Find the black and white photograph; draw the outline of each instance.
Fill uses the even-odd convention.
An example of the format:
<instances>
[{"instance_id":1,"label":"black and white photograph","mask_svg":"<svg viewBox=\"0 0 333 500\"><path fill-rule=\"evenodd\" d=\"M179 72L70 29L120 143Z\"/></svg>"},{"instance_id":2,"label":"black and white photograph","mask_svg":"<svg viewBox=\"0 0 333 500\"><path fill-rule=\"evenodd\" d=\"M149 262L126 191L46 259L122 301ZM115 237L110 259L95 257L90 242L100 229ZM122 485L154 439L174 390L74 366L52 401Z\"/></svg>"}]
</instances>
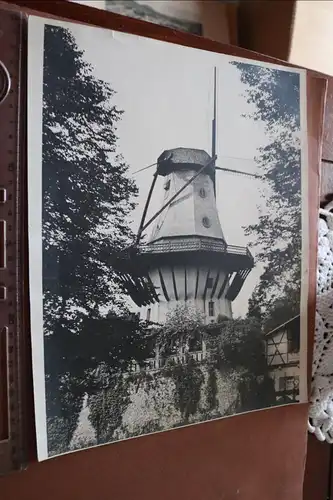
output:
<instances>
[{"instance_id":1,"label":"black and white photograph","mask_svg":"<svg viewBox=\"0 0 333 500\"><path fill-rule=\"evenodd\" d=\"M308 258L308 184L306 102L306 79L304 71L215 53L103 29L30 16L28 38L28 164L29 276L36 430L39 461L69 452L196 424L247 412L306 401L307 286Z\"/></svg>"},{"instance_id":2,"label":"black and white photograph","mask_svg":"<svg viewBox=\"0 0 333 500\"><path fill-rule=\"evenodd\" d=\"M199 21L202 8L198 2L189 1L171 2L168 0L157 1L141 0L105 0L105 8L110 11L119 14L149 22L197 35L202 35L202 23Z\"/></svg>"}]
</instances>

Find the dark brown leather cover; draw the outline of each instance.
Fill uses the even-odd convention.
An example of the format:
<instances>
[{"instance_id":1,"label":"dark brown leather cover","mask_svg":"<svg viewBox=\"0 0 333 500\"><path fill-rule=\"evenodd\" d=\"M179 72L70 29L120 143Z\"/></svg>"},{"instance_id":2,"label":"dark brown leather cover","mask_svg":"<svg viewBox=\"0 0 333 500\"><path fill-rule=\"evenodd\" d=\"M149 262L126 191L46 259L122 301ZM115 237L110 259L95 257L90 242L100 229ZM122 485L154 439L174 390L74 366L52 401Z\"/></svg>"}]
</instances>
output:
<instances>
[{"instance_id":1,"label":"dark brown leather cover","mask_svg":"<svg viewBox=\"0 0 333 500\"><path fill-rule=\"evenodd\" d=\"M307 403L260 411L173 431L148 436L71 454L40 463L32 462L26 471L0 478L0 500L84 500L94 498L100 500L259 500L301 500L307 437ZM57 16L79 22L83 22L222 53L283 64L279 61L251 52L139 21L125 18L104 11L62 1L52 2L16 0L16 4L27 11L42 15ZM308 79L308 98L309 161L310 235L311 242L309 310L310 314L309 345L311 354L313 340L317 225L318 183L321 151L323 112L326 88L326 80L309 72ZM30 407L31 425L31 439L33 444L33 415ZM32 392L32 385L30 377L27 384Z\"/></svg>"}]
</instances>

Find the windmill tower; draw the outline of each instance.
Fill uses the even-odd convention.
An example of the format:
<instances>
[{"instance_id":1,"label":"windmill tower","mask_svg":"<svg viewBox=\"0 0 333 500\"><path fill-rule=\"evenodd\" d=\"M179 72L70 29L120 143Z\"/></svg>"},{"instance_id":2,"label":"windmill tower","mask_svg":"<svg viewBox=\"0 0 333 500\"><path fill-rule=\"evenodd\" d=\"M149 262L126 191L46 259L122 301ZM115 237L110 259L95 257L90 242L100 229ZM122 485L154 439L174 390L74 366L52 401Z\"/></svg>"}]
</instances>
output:
<instances>
[{"instance_id":1,"label":"windmill tower","mask_svg":"<svg viewBox=\"0 0 333 500\"><path fill-rule=\"evenodd\" d=\"M141 318L162 324L165 322L168 313L181 304L191 304L204 315L206 324L215 322L219 316L232 317L232 302L238 295L246 278L254 264L252 256L247 248L228 245L224 237L216 205L216 190L215 181L216 169L250 175L245 173L216 166L216 68L214 74L214 111L212 123L212 150L210 156L206 151L190 148L180 148L164 151L158 159L156 169L143 214L137 238L140 257L140 268L144 271L146 282L151 284L156 293L154 297L146 293L141 301ZM146 222L146 217L154 187L158 176L164 177L164 195L161 209ZM154 222L153 229L146 244L140 245L143 232Z\"/></svg>"}]
</instances>

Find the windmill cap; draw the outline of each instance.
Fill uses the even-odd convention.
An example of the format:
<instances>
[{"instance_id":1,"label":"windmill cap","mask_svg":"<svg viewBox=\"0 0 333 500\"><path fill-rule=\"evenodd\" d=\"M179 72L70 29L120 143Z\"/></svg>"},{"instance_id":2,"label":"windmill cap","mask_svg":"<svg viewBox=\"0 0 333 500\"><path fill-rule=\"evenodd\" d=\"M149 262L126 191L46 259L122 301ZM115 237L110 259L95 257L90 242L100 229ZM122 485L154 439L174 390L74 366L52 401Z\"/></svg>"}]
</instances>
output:
<instances>
[{"instance_id":1,"label":"windmill cap","mask_svg":"<svg viewBox=\"0 0 333 500\"><path fill-rule=\"evenodd\" d=\"M211 156L205 151L200 149L186 148L174 148L176 149L165 150L159 157L157 163L157 171L160 176L165 176L175 171L184 170L191 170L198 171L211 160ZM207 168L206 174L214 175L215 166L212 162Z\"/></svg>"}]
</instances>

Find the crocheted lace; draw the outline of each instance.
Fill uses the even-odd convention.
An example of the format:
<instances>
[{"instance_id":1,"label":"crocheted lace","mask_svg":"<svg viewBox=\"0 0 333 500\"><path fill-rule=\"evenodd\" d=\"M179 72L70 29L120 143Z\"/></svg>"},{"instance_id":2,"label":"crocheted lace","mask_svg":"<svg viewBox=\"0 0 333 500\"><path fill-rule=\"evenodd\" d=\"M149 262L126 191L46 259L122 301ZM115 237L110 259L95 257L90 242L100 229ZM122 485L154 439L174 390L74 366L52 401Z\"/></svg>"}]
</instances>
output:
<instances>
[{"instance_id":1,"label":"crocheted lace","mask_svg":"<svg viewBox=\"0 0 333 500\"><path fill-rule=\"evenodd\" d=\"M317 289L316 322L313 363L312 372L312 385L308 427L310 432L315 434L320 441L326 441L333 444L333 201L319 212L326 217L319 219L318 244Z\"/></svg>"}]
</instances>

